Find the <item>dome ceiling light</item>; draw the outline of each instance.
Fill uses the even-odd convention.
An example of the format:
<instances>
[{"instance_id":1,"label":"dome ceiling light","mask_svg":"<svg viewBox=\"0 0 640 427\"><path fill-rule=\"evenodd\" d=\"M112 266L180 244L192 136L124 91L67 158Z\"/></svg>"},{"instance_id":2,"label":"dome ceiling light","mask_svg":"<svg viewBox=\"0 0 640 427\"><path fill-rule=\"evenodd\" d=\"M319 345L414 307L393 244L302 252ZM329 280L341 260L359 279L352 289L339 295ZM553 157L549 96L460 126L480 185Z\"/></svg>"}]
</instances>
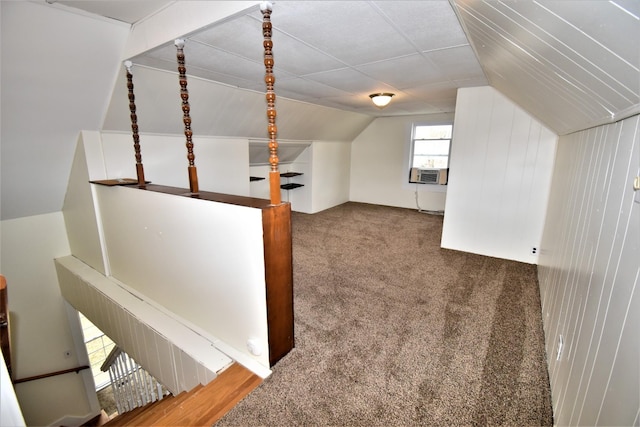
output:
<instances>
[{"instance_id":1,"label":"dome ceiling light","mask_svg":"<svg viewBox=\"0 0 640 427\"><path fill-rule=\"evenodd\" d=\"M391 100L391 98L396 94L390 93L377 93L369 95L372 100L373 103L379 108L383 108L387 105L388 105Z\"/></svg>"}]
</instances>

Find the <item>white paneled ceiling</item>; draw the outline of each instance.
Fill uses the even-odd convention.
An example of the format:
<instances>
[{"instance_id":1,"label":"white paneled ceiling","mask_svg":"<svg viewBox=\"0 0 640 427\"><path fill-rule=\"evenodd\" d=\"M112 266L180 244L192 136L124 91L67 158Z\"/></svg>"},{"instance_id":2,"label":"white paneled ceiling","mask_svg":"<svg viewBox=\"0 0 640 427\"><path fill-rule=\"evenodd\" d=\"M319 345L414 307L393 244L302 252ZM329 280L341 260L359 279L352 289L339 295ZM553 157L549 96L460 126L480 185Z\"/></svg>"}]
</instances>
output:
<instances>
[{"instance_id":1,"label":"white paneled ceiling","mask_svg":"<svg viewBox=\"0 0 640 427\"><path fill-rule=\"evenodd\" d=\"M484 74L449 2L445 0L426 1L283 1L275 3L272 15L276 86L277 96L375 116L454 112L457 88L488 84ZM262 37L262 15L256 6L241 16L199 31L187 37L185 49L187 74L246 89L265 91ZM175 46L169 43L133 59L133 63L176 72ZM391 104L381 111L371 103L369 93L390 92L395 94Z\"/></svg>"},{"instance_id":2,"label":"white paneled ceiling","mask_svg":"<svg viewBox=\"0 0 640 427\"><path fill-rule=\"evenodd\" d=\"M457 88L491 84L556 132L562 134L619 119L638 112L640 108L640 0L452 0L386 1L275 1L272 17L277 96L374 116L454 112ZM263 92L265 88L261 23L263 17L256 6L244 13L188 35L185 49L188 74L235 87ZM63 1L59 3L133 23L176 1ZM175 73L177 67L173 42L168 40L165 45L134 58L134 63ZM370 103L369 94L382 91L396 94L389 106L381 110Z\"/></svg>"},{"instance_id":3,"label":"white paneled ceiling","mask_svg":"<svg viewBox=\"0 0 640 427\"><path fill-rule=\"evenodd\" d=\"M638 111L640 100L640 2L635 0L600 1L596 0L512 1L494 1L454 0L455 6L491 85L512 99L557 132L562 134L619 119Z\"/></svg>"}]
</instances>

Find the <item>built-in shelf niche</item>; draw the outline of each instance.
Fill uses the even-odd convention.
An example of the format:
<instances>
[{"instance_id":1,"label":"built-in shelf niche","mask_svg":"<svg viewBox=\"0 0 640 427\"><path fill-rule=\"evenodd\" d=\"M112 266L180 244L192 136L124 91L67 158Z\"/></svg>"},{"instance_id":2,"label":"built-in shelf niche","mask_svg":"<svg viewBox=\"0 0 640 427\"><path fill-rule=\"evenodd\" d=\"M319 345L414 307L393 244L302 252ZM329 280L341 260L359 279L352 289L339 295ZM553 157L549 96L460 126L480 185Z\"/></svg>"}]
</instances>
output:
<instances>
[{"instance_id":1,"label":"built-in shelf niche","mask_svg":"<svg viewBox=\"0 0 640 427\"><path fill-rule=\"evenodd\" d=\"M302 152L311 145L311 142L281 142L278 146L278 154L279 164L289 164L295 161ZM269 165L269 156L268 141L251 140L249 143L249 154L250 166L254 166Z\"/></svg>"}]
</instances>

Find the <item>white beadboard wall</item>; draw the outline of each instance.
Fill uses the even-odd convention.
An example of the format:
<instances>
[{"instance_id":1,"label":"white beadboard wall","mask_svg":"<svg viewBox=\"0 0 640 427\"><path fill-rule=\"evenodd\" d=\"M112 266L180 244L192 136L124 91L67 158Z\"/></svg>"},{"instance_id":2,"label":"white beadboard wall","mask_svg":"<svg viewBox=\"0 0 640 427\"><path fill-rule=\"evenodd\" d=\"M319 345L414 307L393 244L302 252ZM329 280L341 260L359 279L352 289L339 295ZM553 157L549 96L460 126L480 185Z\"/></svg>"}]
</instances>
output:
<instances>
[{"instance_id":1,"label":"white beadboard wall","mask_svg":"<svg viewBox=\"0 0 640 427\"><path fill-rule=\"evenodd\" d=\"M189 391L199 384L207 385L218 373L234 361L214 347L210 341L160 311L73 256L66 256L55 260L61 291L66 300L77 310L91 315L91 321L109 336L117 342L119 346L165 386L175 395L183 391Z\"/></svg>"},{"instance_id":2,"label":"white beadboard wall","mask_svg":"<svg viewBox=\"0 0 640 427\"><path fill-rule=\"evenodd\" d=\"M450 160L450 170L441 245L446 248L535 264L538 259L538 253L533 253L532 248L540 246L554 159L557 135L545 127L516 105L490 86L459 89L457 100Z\"/></svg>"},{"instance_id":3,"label":"white beadboard wall","mask_svg":"<svg viewBox=\"0 0 640 427\"><path fill-rule=\"evenodd\" d=\"M640 285L640 191L633 191L633 180L640 172L640 117L636 115L619 122L560 137L539 264L539 278L555 420L558 425L640 425ZM560 352L559 343L561 335L564 343Z\"/></svg>"}]
</instances>

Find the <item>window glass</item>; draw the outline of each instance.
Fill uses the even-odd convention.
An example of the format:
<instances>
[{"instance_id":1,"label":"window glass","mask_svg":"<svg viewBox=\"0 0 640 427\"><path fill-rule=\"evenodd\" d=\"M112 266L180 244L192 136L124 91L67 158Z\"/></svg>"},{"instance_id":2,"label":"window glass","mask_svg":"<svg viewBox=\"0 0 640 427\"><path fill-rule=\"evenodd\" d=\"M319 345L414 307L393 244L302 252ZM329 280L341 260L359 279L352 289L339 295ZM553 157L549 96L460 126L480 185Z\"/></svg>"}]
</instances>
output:
<instances>
[{"instance_id":1,"label":"window glass","mask_svg":"<svg viewBox=\"0 0 640 427\"><path fill-rule=\"evenodd\" d=\"M414 125L410 167L421 169L447 169L449 162L449 155L452 133L452 124L445 125Z\"/></svg>"}]
</instances>

